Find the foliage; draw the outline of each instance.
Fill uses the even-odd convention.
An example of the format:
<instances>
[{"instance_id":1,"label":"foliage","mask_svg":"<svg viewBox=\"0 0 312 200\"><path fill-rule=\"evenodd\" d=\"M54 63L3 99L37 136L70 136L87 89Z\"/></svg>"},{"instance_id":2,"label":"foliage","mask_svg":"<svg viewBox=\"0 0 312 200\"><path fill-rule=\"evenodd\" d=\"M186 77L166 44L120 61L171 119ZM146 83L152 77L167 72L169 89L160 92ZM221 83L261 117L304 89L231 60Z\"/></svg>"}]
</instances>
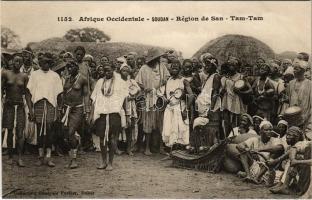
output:
<instances>
[{"instance_id":1,"label":"foliage","mask_svg":"<svg viewBox=\"0 0 312 200\"><path fill-rule=\"evenodd\" d=\"M78 29L70 29L69 32L68 30L64 36L65 39L71 42L106 42L111 40L110 36L106 34L102 31L98 29L94 28L90 28L86 27L88 28Z\"/></svg>"}]
</instances>

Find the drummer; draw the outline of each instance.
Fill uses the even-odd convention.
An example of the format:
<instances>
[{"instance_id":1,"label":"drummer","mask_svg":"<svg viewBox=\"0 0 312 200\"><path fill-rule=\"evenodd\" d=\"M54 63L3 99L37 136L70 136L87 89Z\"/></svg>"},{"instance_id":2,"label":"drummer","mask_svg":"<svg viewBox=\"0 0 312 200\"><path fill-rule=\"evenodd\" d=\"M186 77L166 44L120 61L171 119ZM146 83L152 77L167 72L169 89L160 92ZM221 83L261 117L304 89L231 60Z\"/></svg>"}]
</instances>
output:
<instances>
[{"instance_id":1,"label":"drummer","mask_svg":"<svg viewBox=\"0 0 312 200\"><path fill-rule=\"evenodd\" d=\"M281 141L281 140L278 139L273 137L272 133L273 125L268 121L265 120L261 122L260 127L260 137L253 137L237 145L237 147L239 158L245 171L245 174L244 172L240 172L237 174L245 178L245 180L250 181L257 183L259 183L259 181L260 177L251 177L250 168L253 162L253 160L249 159L252 157L249 155L251 150L255 152L258 152L262 154L267 160L274 156L274 153L281 151L283 148Z\"/></svg>"},{"instance_id":2,"label":"drummer","mask_svg":"<svg viewBox=\"0 0 312 200\"><path fill-rule=\"evenodd\" d=\"M178 147L176 148L182 147L189 144L189 118L186 108L191 106L192 102L193 94L190 84L187 80L180 75L181 65L180 60L174 59L172 63L170 70L171 77L168 80L166 84L164 94L168 102L164 114L164 118L162 134L162 139L166 146L171 148ZM186 91L189 101L184 101L182 93Z\"/></svg>"},{"instance_id":3,"label":"drummer","mask_svg":"<svg viewBox=\"0 0 312 200\"><path fill-rule=\"evenodd\" d=\"M252 87L253 89L255 99L254 104L257 108L256 115L260 115L270 121L271 120L272 112L274 105L273 97L275 93L275 89L273 84L269 77L268 77L271 71L270 68L271 67L267 64L262 64L260 68L260 77L257 78Z\"/></svg>"},{"instance_id":4,"label":"drummer","mask_svg":"<svg viewBox=\"0 0 312 200\"><path fill-rule=\"evenodd\" d=\"M222 98L222 102L221 111L223 111L223 115L224 121L223 128L226 135L227 137L231 130L231 129L237 126L238 124L239 116L247 111L247 106L243 103L243 99L241 98L240 91L234 89L234 85L236 81L241 80L243 79L243 75L239 73L238 72L238 63L236 59L232 59L225 63L223 66L226 71L226 76L222 77L221 81L222 87L221 94ZM246 92L250 92L248 89Z\"/></svg>"}]
</instances>

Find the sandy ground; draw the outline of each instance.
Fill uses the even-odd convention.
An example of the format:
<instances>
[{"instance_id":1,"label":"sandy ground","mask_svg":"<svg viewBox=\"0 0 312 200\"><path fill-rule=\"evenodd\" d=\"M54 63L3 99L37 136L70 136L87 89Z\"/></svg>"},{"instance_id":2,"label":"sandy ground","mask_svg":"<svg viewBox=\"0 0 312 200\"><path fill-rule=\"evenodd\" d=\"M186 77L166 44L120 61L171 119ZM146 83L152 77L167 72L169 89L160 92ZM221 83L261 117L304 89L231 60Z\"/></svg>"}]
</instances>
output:
<instances>
[{"instance_id":1,"label":"sandy ground","mask_svg":"<svg viewBox=\"0 0 312 200\"><path fill-rule=\"evenodd\" d=\"M164 161L159 161L164 156L156 154L148 158L142 154L137 154L132 157L127 155L115 156L114 171L97 170L96 167L98 163L99 153L93 152L82 156L78 159L80 166L78 169L70 170L64 167L68 161L68 156L64 157L53 157L57 166L54 168L49 168L45 166L40 167L34 166L37 159L35 155L29 155L25 156L26 169L6 164L7 156L3 156L2 181L3 187L2 194L6 198L297 198L293 196L277 195L272 195L266 187L243 182L234 175L223 172L217 174L213 174L191 170L172 168L170 160Z\"/></svg>"}]
</instances>

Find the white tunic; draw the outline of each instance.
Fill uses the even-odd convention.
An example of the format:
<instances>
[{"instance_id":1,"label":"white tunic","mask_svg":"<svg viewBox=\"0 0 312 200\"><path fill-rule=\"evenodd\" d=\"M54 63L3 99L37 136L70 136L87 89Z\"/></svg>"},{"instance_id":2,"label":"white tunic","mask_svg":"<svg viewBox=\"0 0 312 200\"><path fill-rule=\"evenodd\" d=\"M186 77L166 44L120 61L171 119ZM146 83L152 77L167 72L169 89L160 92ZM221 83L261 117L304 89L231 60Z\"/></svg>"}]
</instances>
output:
<instances>
[{"instance_id":1,"label":"white tunic","mask_svg":"<svg viewBox=\"0 0 312 200\"><path fill-rule=\"evenodd\" d=\"M183 100L173 97L170 99L170 103L167 106L164 113L164 121L162 135L163 140L167 146L171 147L172 145L177 143L186 145L189 144L189 119L183 120L181 113L186 107L185 103ZM174 79L170 78L167 82L166 89L166 94L167 98L170 98L170 94L174 92L175 90L179 88L183 90L184 92L184 87L183 78L178 79Z\"/></svg>"}]
</instances>

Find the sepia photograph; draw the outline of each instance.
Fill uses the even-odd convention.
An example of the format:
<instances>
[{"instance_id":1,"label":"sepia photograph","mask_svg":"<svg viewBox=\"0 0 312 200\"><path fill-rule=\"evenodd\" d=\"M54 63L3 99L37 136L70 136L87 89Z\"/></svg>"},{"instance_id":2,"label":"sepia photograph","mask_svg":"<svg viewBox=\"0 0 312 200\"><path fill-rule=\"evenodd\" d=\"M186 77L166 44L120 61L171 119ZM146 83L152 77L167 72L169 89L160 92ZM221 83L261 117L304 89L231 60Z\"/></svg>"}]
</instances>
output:
<instances>
[{"instance_id":1,"label":"sepia photograph","mask_svg":"<svg viewBox=\"0 0 312 200\"><path fill-rule=\"evenodd\" d=\"M311 41L312 5L310 1L1 1L1 169L1 198L6 199L252 199L312 199L312 122Z\"/></svg>"}]
</instances>

